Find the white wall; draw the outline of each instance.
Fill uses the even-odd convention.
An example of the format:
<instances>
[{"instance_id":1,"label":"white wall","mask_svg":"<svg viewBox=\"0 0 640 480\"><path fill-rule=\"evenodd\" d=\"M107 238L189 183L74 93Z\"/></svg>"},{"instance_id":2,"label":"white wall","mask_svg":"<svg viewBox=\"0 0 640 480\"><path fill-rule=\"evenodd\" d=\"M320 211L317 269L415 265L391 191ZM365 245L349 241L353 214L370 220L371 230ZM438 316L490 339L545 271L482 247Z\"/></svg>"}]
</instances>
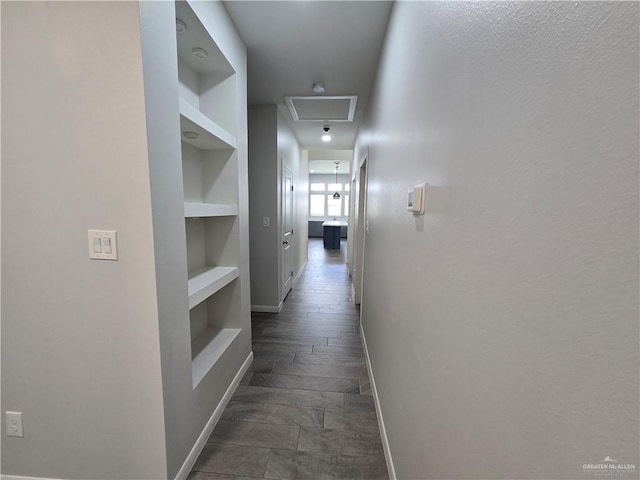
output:
<instances>
[{"instance_id":1,"label":"white wall","mask_svg":"<svg viewBox=\"0 0 640 480\"><path fill-rule=\"evenodd\" d=\"M164 478L167 474L153 245L138 3L132 2L103 3L63 2L2 2L2 360L2 410L23 411L24 438L5 437L4 413L2 417L2 474L55 478ZM97 261L88 259L87 229L117 229L119 261Z\"/></svg>"},{"instance_id":2,"label":"white wall","mask_svg":"<svg viewBox=\"0 0 640 480\"><path fill-rule=\"evenodd\" d=\"M240 235L230 233L238 241L240 280L234 287L241 297L239 305L234 302L233 313L228 313L234 327L243 329L239 337L212 368L195 389L192 382L191 343L187 297L187 281L184 220L182 169L179 131L177 67L175 53L175 10L173 2L140 2L142 23L146 111L153 220L158 313L162 367L164 413L168 478L175 478L205 427L251 350L249 284L247 161L246 70L246 50L221 2L193 2L192 6L234 68L237 95L235 125L228 126L237 138L238 177L232 179L238 182L238 200L239 213L236 219ZM236 186L229 186L230 191L235 192Z\"/></svg>"},{"instance_id":3,"label":"white wall","mask_svg":"<svg viewBox=\"0 0 640 480\"><path fill-rule=\"evenodd\" d=\"M252 309L259 305L277 308L280 302L280 283L279 279L280 259L279 255L281 236L278 225L280 198L280 171L277 160L277 107L273 105L249 107L248 118L249 144L249 230L250 239L251 299ZM269 227L263 227L263 217L269 217Z\"/></svg>"},{"instance_id":4,"label":"white wall","mask_svg":"<svg viewBox=\"0 0 640 480\"><path fill-rule=\"evenodd\" d=\"M303 268L307 257L307 237L306 212L308 208L308 161L302 155L297 139L282 117L276 105L249 106L249 198L250 208L249 221L251 277L251 308L256 311L278 311L282 300L281 263L282 259L281 196L281 168L283 161L293 173L294 189L294 277ZM263 217L269 217L270 227L263 227Z\"/></svg>"},{"instance_id":5,"label":"white wall","mask_svg":"<svg viewBox=\"0 0 640 480\"><path fill-rule=\"evenodd\" d=\"M360 160L369 146L368 220L362 321L397 478L528 478L594 478L581 470L584 463L598 463L607 456L639 467L638 420L639 337L638 229L638 111L638 3L513 3L399 2L394 6L364 130L358 137L354 158ZM406 189L422 180L429 183L426 215L417 218L405 212Z\"/></svg>"},{"instance_id":6,"label":"white wall","mask_svg":"<svg viewBox=\"0 0 640 480\"><path fill-rule=\"evenodd\" d=\"M238 217L237 221L241 300L233 322L243 332L197 387L193 388L186 283L185 233L178 114L174 2L2 2L2 34L2 119L2 241L2 410L23 411L25 438L2 438L2 474L51 478L176 478L193 448L250 351L246 86L246 50L220 2L198 2L193 5L236 70L237 98ZM115 229L118 233L118 262L88 260L87 232L88 228Z\"/></svg>"}]
</instances>

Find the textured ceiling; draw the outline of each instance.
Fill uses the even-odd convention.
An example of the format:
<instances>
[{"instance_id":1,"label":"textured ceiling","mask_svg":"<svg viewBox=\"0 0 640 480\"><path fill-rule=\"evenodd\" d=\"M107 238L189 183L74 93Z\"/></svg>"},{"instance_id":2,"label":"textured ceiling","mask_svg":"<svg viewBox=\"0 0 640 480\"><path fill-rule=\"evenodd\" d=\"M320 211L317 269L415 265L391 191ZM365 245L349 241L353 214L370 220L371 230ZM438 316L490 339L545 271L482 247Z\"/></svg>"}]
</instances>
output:
<instances>
[{"instance_id":1,"label":"textured ceiling","mask_svg":"<svg viewBox=\"0 0 640 480\"><path fill-rule=\"evenodd\" d=\"M324 148L349 149L353 147L356 133L361 121L375 73L392 2L372 1L226 1L224 5L248 49L248 105L276 104L293 129L303 148ZM333 140L330 144L324 144L320 139L323 124L315 122L294 122L285 104L284 97L314 95L311 84L322 80L326 86L325 96L358 95L354 122L330 123Z\"/></svg>"}]
</instances>

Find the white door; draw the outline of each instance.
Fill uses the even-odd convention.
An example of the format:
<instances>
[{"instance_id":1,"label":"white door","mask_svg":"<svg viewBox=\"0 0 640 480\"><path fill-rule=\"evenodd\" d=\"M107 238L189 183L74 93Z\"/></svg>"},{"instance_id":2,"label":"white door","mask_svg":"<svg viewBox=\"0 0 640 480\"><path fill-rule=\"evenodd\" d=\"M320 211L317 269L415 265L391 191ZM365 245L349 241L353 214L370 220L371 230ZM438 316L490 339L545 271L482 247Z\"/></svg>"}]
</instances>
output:
<instances>
[{"instance_id":1,"label":"white door","mask_svg":"<svg viewBox=\"0 0 640 480\"><path fill-rule=\"evenodd\" d=\"M293 253L293 190L292 171L283 165L282 168L282 245L283 249L282 256L282 301L286 297L292 287L293 275L293 261L292 257Z\"/></svg>"}]
</instances>

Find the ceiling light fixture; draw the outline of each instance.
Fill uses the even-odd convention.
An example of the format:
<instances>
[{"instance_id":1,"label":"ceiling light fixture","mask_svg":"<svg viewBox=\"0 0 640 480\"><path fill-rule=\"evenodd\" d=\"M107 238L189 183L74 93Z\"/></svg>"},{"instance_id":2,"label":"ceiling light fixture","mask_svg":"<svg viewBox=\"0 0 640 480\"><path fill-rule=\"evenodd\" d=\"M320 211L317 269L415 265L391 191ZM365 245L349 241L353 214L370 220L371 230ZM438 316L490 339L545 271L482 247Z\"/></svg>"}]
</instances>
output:
<instances>
[{"instance_id":1,"label":"ceiling light fixture","mask_svg":"<svg viewBox=\"0 0 640 480\"><path fill-rule=\"evenodd\" d=\"M206 59L208 56L208 52L202 48L197 47L192 49L193 56L199 59Z\"/></svg>"},{"instance_id":2,"label":"ceiling light fixture","mask_svg":"<svg viewBox=\"0 0 640 480\"><path fill-rule=\"evenodd\" d=\"M312 86L314 92L317 93L324 93L325 91L325 84L322 82L315 82Z\"/></svg>"},{"instance_id":3,"label":"ceiling light fixture","mask_svg":"<svg viewBox=\"0 0 640 480\"><path fill-rule=\"evenodd\" d=\"M179 33L183 33L187 28L186 23L180 19L177 18L176 21L176 32Z\"/></svg>"},{"instance_id":4,"label":"ceiling light fixture","mask_svg":"<svg viewBox=\"0 0 640 480\"><path fill-rule=\"evenodd\" d=\"M197 132L191 131L183 131L183 136L187 139L193 140L197 139L199 135Z\"/></svg>"},{"instance_id":5,"label":"ceiling light fixture","mask_svg":"<svg viewBox=\"0 0 640 480\"><path fill-rule=\"evenodd\" d=\"M335 176L336 191L333 195L333 199L337 200L340 199L340 195L337 190L338 181L338 177L339 161L335 161L336 169Z\"/></svg>"},{"instance_id":6,"label":"ceiling light fixture","mask_svg":"<svg viewBox=\"0 0 640 480\"><path fill-rule=\"evenodd\" d=\"M321 139L323 142L327 142L331 141L332 137L329 134L330 127L328 126L324 126L323 129L325 133L325 134L322 135Z\"/></svg>"}]
</instances>

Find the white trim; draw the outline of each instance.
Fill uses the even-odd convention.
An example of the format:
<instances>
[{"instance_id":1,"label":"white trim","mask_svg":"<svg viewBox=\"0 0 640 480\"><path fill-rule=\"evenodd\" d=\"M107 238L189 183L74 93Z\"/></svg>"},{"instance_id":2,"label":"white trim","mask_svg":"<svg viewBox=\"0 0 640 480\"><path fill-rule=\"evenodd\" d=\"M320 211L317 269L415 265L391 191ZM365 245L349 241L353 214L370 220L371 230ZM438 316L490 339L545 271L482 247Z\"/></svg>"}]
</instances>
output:
<instances>
[{"instance_id":1,"label":"white trim","mask_svg":"<svg viewBox=\"0 0 640 480\"><path fill-rule=\"evenodd\" d=\"M293 280L292 285L292 289L293 289L300 278L306 267L308 262L306 259L303 265L298 271Z\"/></svg>"},{"instance_id":2,"label":"white trim","mask_svg":"<svg viewBox=\"0 0 640 480\"><path fill-rule=\"evenodd\" d=\"M47 477L36 477L20 476L16 475L0 474L0 480L63 480L61 479L55 479Z\"/></svg>"},{"instance_id":3,"label":"white trim","mask_svg":"<svg viewBox=\"0 0 640 480\"><path fill-rule=\"evenodd\" d=\"M243 364L235 376L233 380L199 436L182 466L176 475L175 480L186 480L198 457L205 446L207 441L220 418L222 414L244 375L253 361L253 352L251 351Z\"/></svg>"},{"instance_id":4,"label":"white trim","mask_svg":"<svg viewBox=\"0 0 640 480\"><path fill-rule=\"evenodd\" d=\"M360 168L364 165L368 158L369 154L369 146L367 145L364 149L365 151L361 158L361 159L359 162L359 168ZM356 175L354 171L354 179Z\"/></svg>"},{"instance_id":5,"label":"white trim","mask_svg":"<svg viewBox=\"0 0 640 480\"><path fill-rule=\"evenodd\" d=\"M275 313L280 313L281 310L283 306L283 302L281 301L278 306L262 305L251 305L251 310L252 312Z\"/></svg>"},{"instance_id":6,"label":"white trim","mask_svg":"<svg viewBox=\"0 0 640 480\"><path fill-rule=\"evenodd\" d=\"M299 122L353 122L358 99L358 95L334 96L319 96L285 96L284 99L294 121ZM305 118L301 119L294 103L295 100L317 101L338 100L349 100L349 107L346 118L309 119Z\"/></svg>"},{"instance_id":7,"label":"white trim","mask_svg":"<svg viewBox=\"0 0 640 480\"><path fill-rule=\"evenodd\" d=\"M381 410L380 403L374 378L364 332L361 323L360 326L361 334L364 353L373 397L379 426L382 443L388 470L390 480L397 480L385 426Z\"/></svg>"}]
</instances>

